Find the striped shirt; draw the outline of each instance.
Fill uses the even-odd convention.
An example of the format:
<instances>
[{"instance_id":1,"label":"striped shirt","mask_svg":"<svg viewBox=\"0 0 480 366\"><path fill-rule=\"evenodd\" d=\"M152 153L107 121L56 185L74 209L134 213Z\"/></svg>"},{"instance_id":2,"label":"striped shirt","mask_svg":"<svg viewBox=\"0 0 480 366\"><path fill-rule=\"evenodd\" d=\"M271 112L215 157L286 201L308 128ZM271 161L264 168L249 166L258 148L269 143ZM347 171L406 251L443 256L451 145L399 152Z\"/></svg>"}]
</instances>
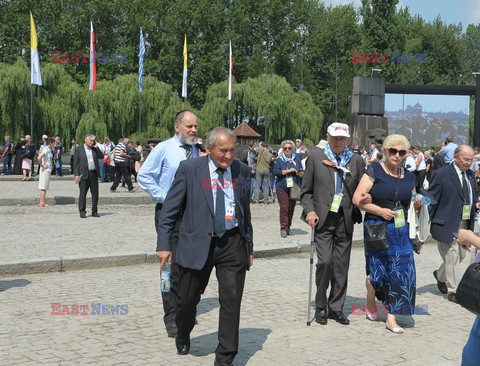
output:
<instances>
[{"instance_id":1,"label":"striped shirt","mask_svg":"<svg viewBox=\"0 0 480 366\"><path fill-rule=\"evenodd\" d=\"M120 154L120 151L124 151L122 152L126 153L126 147L124 143L122 142L121 142L115 146L115 154L114 158L115 162L125 162L126 160L124 156L123 158Z\"/></svg>"}]
</instances>

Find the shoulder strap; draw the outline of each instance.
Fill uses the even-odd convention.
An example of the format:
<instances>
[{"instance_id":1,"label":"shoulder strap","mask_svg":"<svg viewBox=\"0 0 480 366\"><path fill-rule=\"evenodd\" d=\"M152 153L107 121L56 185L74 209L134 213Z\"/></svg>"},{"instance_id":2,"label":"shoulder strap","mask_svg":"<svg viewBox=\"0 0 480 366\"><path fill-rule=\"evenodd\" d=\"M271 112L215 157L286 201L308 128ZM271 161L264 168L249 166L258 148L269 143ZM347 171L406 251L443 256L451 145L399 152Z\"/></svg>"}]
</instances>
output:
<instances>
[{"instance_id":1,"label":"shoulder strap","mask_svg":"<svg viewBox=\"0 0 480 366\"><path fill-rule=\"evenodd\" d=\"M344 187L347 192L347 193L353 203L353 196L346 182L344 177L343 176L343 171L341 171L341 169L336 168L337 171L341 173L342 174L338 174L342 182Z\"/></svg>"}]
</instances>

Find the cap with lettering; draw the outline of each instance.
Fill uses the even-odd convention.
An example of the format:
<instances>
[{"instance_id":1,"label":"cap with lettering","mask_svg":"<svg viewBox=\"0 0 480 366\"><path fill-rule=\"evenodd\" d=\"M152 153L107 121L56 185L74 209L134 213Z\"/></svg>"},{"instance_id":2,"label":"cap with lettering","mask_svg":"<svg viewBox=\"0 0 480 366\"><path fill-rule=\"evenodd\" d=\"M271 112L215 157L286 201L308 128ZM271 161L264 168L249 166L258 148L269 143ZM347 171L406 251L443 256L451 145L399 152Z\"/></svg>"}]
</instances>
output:
<instances>
[{"instance_id":1,"label":"cap with lettering","mask_svg":"<svg viewBox=\"0 0 480 366\"><path fill-rule=\"evenodd\" d=\"M347 124L336 122L334 122L328 127L327 132L330 136L335 137L350 137L349 131L349 127Z\"/></svg>"}]
</instances>

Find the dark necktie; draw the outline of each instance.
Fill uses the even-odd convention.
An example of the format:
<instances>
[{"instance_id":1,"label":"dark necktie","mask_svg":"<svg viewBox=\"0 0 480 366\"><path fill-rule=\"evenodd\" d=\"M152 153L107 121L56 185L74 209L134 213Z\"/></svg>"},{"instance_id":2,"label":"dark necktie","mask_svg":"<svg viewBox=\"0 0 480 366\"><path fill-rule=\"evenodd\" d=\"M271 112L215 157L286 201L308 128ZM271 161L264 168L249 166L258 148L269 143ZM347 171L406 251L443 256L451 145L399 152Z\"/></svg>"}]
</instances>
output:
<instances>
[{"instance_id":1,"label":"dark necktie","mask_svg":"<svg viewBox=\"0 0 480 366\"><path fill-rule=\"evenodd\" d=\"M218 237L222 237L226 231L225 216L225 199L223 190L219 186L221 181L223 184L223 177L225 169L219 168L217 169L218 179L219 185L217 185L216 194L215 217L215 232Z\"/></svg>"},{"instance_id":2,"label":"dark necktie","mask_svg":"<svg viewBox=\"0 0 480 366\"><path fill-rule=\"evenodd\" d=\"M192 146L187 144L183 144L185 145L180 146L185 149L186 153L186 159L194 158L193 157L193 155Z\"/></svg>"},{"instance_id":3,"label":"dark necktie","mask_svg":"<svg viewBox=\"0 0 480 366\"><path fill-rule=\"evenodd\" d=\"M342 189L342 182L340 176L341 172L339 171L337 171L337 175L336 186L335 194L340 194ZM337 167L340 167L341 158L339 156L335 156L335 158L337 162Z\"/></svg>"},{"instance_id":4,"label":"dark necktie","mask_svg":"<svg viewBox=\"0 0 480 366\"><path fill-rule=\"evenodd\" d=\"M463 172L461 173L462 177L462 181L464 200L465 204L469 205L470 203L470 197L467 180L466 180L465 176L465 172Z\"/></svg>"}]
</instances>

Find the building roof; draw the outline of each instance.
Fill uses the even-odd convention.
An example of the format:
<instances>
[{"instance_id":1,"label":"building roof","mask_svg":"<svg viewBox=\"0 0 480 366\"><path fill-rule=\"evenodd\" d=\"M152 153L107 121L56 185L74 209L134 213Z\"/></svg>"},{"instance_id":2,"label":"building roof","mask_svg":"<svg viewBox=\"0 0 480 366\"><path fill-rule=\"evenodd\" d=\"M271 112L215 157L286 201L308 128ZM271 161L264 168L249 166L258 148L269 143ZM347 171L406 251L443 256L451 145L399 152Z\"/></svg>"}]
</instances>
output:
<instances>
[{"instance_id":1,"label":"building roof","mask_svg":"<svg viewBox=\"0 0 480 366\"><path fill-rule=\"evenodd\" d=\"M413 107L416 108L420 107L421 109L422 105L421 105L417 102Z\"/></svg>"},{"instance_id":2,"label":"building roof","mask_svg":"<svg viewBox=\"0 0 480 366\"><path fill-rule=\"evenodd\" d=\"M238 137L261 137L261 135L256 132L245 122L243 122L233 130L234 134Z\"/></svg>"}]
</instances>

